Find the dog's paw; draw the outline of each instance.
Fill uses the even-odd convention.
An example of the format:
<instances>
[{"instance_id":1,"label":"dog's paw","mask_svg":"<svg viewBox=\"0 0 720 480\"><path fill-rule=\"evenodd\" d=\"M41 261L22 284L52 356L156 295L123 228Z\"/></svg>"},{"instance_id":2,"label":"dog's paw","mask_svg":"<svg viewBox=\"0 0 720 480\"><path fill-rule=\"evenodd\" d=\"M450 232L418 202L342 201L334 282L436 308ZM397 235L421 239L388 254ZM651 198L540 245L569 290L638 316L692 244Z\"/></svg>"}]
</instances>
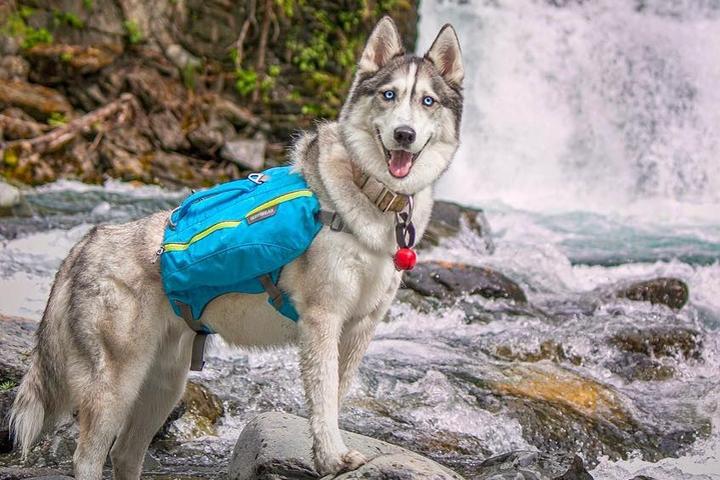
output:
<instances>
[{"instance_id":1,"label":"dog's paw","mask_svg":"<svg viewBox=\"0 0 720 480\"><path fill-rule=\"evenodd\" d=\"M348 450L343 453L337 455L327 456L316 456L316 468L321 475L333 474L355 470L368 462L368 460L363 454L356 450Z\"/></svg>"}]
</instances>

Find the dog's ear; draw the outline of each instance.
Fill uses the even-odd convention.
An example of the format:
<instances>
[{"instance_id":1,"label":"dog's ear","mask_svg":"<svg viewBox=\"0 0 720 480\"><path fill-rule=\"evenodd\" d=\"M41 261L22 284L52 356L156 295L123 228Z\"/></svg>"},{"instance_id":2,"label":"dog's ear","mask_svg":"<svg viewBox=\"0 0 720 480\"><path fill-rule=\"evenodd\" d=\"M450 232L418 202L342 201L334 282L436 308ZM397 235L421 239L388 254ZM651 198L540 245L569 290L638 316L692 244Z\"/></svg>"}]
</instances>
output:
<instances>
[{"instance_id":1,"label":"dog's ear","mask_svg":"<svg viewBox=\"0 0 720 480\"><path fill-rule=\"evenodd\" d=\"M384 16L375 27L368 40L359 63L359 70L369 72L375 72L381 68L396 56L404 54L404 50L400 36L395 24L389 16Z\"/></svg>"},{"instance_id":2,"label":"dog's ear","mask_svg":"<svg viewBox=\"0 0 720 480\"><path fill-rule=\"evenodd\" d=\"M462 62L460 45L454 28L449 24L444 24L425 57L433 63L445 80L461 87L464 76L464 70Z\"/></svg>"}]
</instances>

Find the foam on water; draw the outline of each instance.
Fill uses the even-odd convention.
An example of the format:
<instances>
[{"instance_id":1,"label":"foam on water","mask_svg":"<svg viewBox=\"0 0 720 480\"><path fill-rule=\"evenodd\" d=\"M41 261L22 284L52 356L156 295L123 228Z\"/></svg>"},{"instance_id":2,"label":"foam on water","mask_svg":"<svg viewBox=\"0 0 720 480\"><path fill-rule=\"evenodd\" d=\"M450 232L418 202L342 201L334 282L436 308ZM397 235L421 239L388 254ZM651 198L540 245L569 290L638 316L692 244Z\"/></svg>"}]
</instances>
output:
<instances>
[{"instance_id":1,"label":"foam on water","mask_svg":"<svg viewBox=\"0 0 720 480\"><path fill-rule=\"evenodd\" d=\"M598 479L624 480L641 473L657 479L720 479L720 451L718 394L704 392L703 378L717 378L720 322L720 93L720 55L720 4L713 2L652 0L642 2L474 1L421 1L420 49L428 47L441 25L450 21L457 29L464 53L466 102L459 154L437 189L437 196L485 208L494 231L500 236L494 256L482 256L483 246L468 236L429 253L429 258L466 260L493 266L522 282L532 301L541 303L559 292L578 295L619 280L665 275L683 278L689 285L693 312L675 320L716 332L708 337L704 365L674 365L685 374L676 396L685 399L689 387L700 398L698 407L713 419L713 433L680 458L651 463L635 458L623 462L604 459L592 474ZM566 332L576 350L597 351L594 338L618 324L617 311L646 325L670 320L663 311L644 310L621 302L596 315L603 326L568 323ZM515 336L521 344L532 344L549 330L542 322L532 324L532 335L501 320L487 336ZM603 369L600 361L590 373L630 392L634 390ZM675 387L666 383L660 395L667 396Z\"/></svg>"},{"instance_id":2,"label":"foam on water","mask_svg":"<svg viewBox=\"0 0 720 480\"><path fill-rule=\"evenodd\" d=\"M441 24L451 21L458 31L466 69L466 104L459 156L439 186L439 196L484 207L490 200L532 211L591 210L629 216L688 222L718 223L720 136L720 58L712 45L720 45L720 8L715 2L620 2L609 0L590 2L517 1L513 2L422 1L419 47L427 48Z\"/></svg>"}]
</instances>

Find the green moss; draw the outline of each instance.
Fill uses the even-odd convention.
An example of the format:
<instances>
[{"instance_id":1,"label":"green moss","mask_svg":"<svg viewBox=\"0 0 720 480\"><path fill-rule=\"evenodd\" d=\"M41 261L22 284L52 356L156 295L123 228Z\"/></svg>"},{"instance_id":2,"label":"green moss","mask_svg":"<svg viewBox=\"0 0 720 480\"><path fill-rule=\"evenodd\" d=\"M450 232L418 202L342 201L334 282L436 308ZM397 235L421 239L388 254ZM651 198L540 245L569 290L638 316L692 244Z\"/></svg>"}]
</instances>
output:
<instances>
[{"instance_id":1,"label":"green moss","mask_svg":"<svg viewBox=\"0 0 720 480\"><path fill-rule=\"evenodd\" d=\"M28 28L21 43L21 47L25 49L29 49L39 44L52 44L54 40L52 34L48 30L44 28L36 29L32 28Z\"/></svg>"},{"instance_id":2,"label":"green moss","mask_svg":"<svg viewBox=\"0 0 720 480\"><path fill-rule=\"evenodd\" d=\"M130 20L126 20L123 24L128 42L132 45L138 44L142 42L144 38L143 32L141 30L139 26L136 21Z\"/></svg>"},{"instance_id":3,"label":"green moss","mask_svg":"<svg viewBox=\"0 0 720 480\"><path fill-rule=\"evenodd\" d=\"M94 1L95 0L83 0L83 7L87 10L91 12L93 11L95 6Z\"/></svg>"},{"instance_id":4,"label":"green moss","mask_svg":"<svg viewBox=\"0 0 720 480\"><path fill-rule=\"evenodd\" d=\"M66 25L76 29L83 29L85 26L85 22L76 15L75 13L56 10L53 13L53 19L56 26Z\"/></svg>"},{"instance_id":5,"label":"green moss","mask_svg":"<svg viewBox=\"0 0 720 480\"><path fill-rule=\"evenodd\" d=\"M66 125L68 121L66 116L62 113L57 112L53 112L50 116L47 121L48 125L55 127Z\"/></svg>"},{"instance_id":6,"label":"green moss","mask_svg":"<svg viewBox=\"0 0 720 480\"><path fill-rule=\"evenodd\" d=\"M194 62L188 62L181 71L181 74L184 86L188 89L195 90L198 71L201 66Z\"/></svg>"},{"instance_id":7,"label":"green moss","mask_svg":"<svg viewBox=\"0 0 720 480\"><path fill-rule=\"evenodd\" d=\"M15 12L9 15L2 26L0 28L0 32L10 36L20 37L20 46L24 49L29 49L38 44L51 44L53 41L53 35L45 28L34 28L28 25L27 20L35 13L34 9L27 7L21 7Z\"/></svg>"}]
</instances>

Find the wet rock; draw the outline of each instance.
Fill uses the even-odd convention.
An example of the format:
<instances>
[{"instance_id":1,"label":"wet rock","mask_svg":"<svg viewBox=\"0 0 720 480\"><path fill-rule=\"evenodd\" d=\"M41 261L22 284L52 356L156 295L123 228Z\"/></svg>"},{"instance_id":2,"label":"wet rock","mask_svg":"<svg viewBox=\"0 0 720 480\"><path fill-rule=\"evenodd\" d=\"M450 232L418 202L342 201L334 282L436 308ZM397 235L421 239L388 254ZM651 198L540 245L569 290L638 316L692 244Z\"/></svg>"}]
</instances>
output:
<instances>
[{"instance_id":1,"label":"wet rock","mask_svg":"<svg viewBox=\"0 0 720 480\"><path fill-rule=\"evenodd\" d=\"M37 327L37 323L30 320L17 317L11 317L0 314L0 346L2 353L0 356L0 383L9 382L18 384L27 368L28 358L34 344L34 333Z\"/></svg>"},{"instance_id":2,"label":"wet rock","mask_svg":"<svg viewBox=\"0 0 720 480\"><path fill-rule=\"evenodd\" d=\"M610 338L610 344L623 351L641 354L654 357L678 357L686 359L701 359L702 345L702 340L699 332L688 328L678 327L650 327L648 328L628 328L617 333Z\"/></svg>"},{"instance_id":3,"label":"wet rock","mask_svg":"<svg viewBox=\"0 0 720 480\"><path fill-rule=\"evenodd\" d=\"M30 477L30 480L71 480L74 478L72 477L61 475L48 475L50 476Z\"/></svg>"},{"instance_id":4,"label":"wet rock","mask_svg":"<svg viewBox=\"0 0 720 480\"><path fill-rule=\"evenodd\" d=\"M436 201L433 206L431 218L422 240L419 244L417 248L424 248L438 245L441 239L457 235L460 231L463 223L473 232L484 240L486 249L491 252L495 249L492 241L490 228L482 210L469 207L465 207L452 202L442 201Z\"/></svg>"},{"instance_id":5,"label":"wet rock","mask_svg":"<svg viewBox=\"0 0 720 480\"><path fill-rule=\"evenodd\" d=\"M425 262L419 264L412 270L405 273L403 280L407 287L424 296L428 296L443 300L454 298L467 294L478 295L487 298L512 300L519 303L527 303L527 297L519 285L504 275L488 268L449 262Z\"/></svg>"},{"instance_id":6,"label":"wet rock","mask_svg":"<svg viewBox=\"0 0 720 480\"><path fill-rule=\"evenodd\" d=\"M186 386L183 396L178 404L171 413L163 426L155 436L156 440L165 441L169 440L183 442L207 435L215 435L215 426L224 414L224 408L221 400L204 386L198 383L189 381Z\"/></svg>"},{"instance_id":7,"label":"wet rock","mask_svg":"<svg viewBox=\"0 0 720 480\"><path fill-rule=\"evenodd\" d=\"M218 129L216 129L207 124L204 124L199 127L188 134L188 139L194 148L204 155L210 156L214 156L216 151L224 145L224 134Z\"/></svg>"},{"instance_id":8,"label":"wet rock","mask_svg":"<svg viewBox=\"0 0 720 480\"><path fill-rule=\"evenodd\" d=\"M150 112L161 110L181 111L187 100L187 94L181 83L175 79L162 75L156 69L136 67L130 70L119 69L114 72L110 72L107 79L119 89L125 79L131 93L135 94L141 101L144 107Z\"/></svg>"},{"instance_id":9,"label":"wet rock","mask_svg":"<svg viewBox=\"0 0 720 480\"><path fill-rule=\"evenodd\" d=\"M12 81L0 81L0 105L13 106L19 107L29 113L34 117L43 120L55 113L69 114L73 109L65 97L58 91L44 86L32 84L22 81L10 80Z\"/></svg>"},{"instance_id":10,"label":"wet rock","mask_svg":"<svg viewBox=\"0 0 720 480\"><path fill-rule=\"evenodd\" d=\"M472 385L470 392L477 400L479 407L490 412L497 412L515 419L521 425L523 438L541 451L551 453L582 452L584 460L593 468L602 455L614 460L625 458L632 452L637 452L644 460L657 461L664 457L678 455L700 436L707 435L710 429L709 420L698 416L686 416L680 421L674 421L665 416L652 419L644 416L641 421L633 414L636 410L627 398L618 393L614 387L581 375L571 369L545 361L535 363L502 365L495 369L491 364L484 366L487 371L486 377L474 379L467 373L458 374L465 384Z\"/></svg>"},{"instance_id":11,"label":"wet rock","mask_svg":"<svg viewBox=\"0 0 720 480\"><path fill-rule=\"evenodd\" d=\"M0 214L4 210L8 210L20 204L22 197L19 189L1 180L0 181Z\"/></svg>"},{"instance_id":12,"label":"wet rock","mask_svg":"<svg viewBox=\"0 0 720 480\"><path fill-rule=\"evenodd\" d=\"M152 151L152 145L137 127L127 127L122 129L113 130L105 134L99 146L99 155L107 171L111 176L125 180L139 180L147 182L153 181L150 174L150 161L147 155Z\"/></svg>"},{"instance_id":13,"label":"wet rock","mask_svg":"<svg viewBox=\"0 0 720 480\"><path fill-rule=\"evenodd\" d=\"M62 81L73 75L94 73L112 64L123 51L123 45L119 43L114 43L98 45L69 45L53 43L54 44L40 44L33 47L23 53L33 66L33 78L43 83Z\"/></svg>"},{"instance_id":14,"label":"wet rock","mask_svg":"<svg viewBox=\"0 0 720 480\"><path fill-rule=\"evenodd\" d=\"M9 435L8 414L16 393L18 385L28 365L28 358L34 343L33 337L37 324L29 320L16 317L10 317L0 314L0 349L3 353L0 357L0 453L9 453L12 449L12 442Z\"/></svg>"},{"instance_id":15,"label":"wet rock","mask_svg":"<svg viewBox=\"0 0 720 480\"><path fill-rule=\"evenodd\" d=\"M229 478L233 480L248 480L273 479L273 480L318 478L311 457L311 440L307 420L293 415L274 412L259 415L249 422L241 434L233 453L229 468ZM391 444L353 433L343 432L343 438L350 449L357 449L371 460L367 464L354 471L343 473L332 478L345 480L366 478L381 479L460 479L460 476L448 469L424 457Z\"/></svg>"},{"instance_id":16,"label":"wet rock","mask_svg":"<svg viewBox=\"0 0 720 480\"><path fill-rule=\"evenodd\" d=\"M0 383L0 454L8 453L13 450L13 443L10 437L8 420L9 412L17 392L17 388L4 389L13 383L6 383L8 381L3 381L4 383Z\"/></svg>"},{"instance_id":17,"label":"wet rock","mask_svg":"<svg viewBox=\"0 0 720 480\"><path fill-rule=\"evenodd\" d=\"M567 354L562 344L552 340L545 340L539 344L537 349L530 350L508 345L497 345L490 354L498 358L509 361L536 362L544 360L550 360L557 363L560 363L568 361L576 365L582 364L582 359L576 356Z\"/></svg>"},{"instance_id":18,"label":"wet rock","mask_svg":"<svg viewBox=\"0 0 720 480\"><path fill-rule=\"evenodd\" d=\"M480 473L476 478L480 480L593 480L592 476L587 471L581 458L573 454L549 454L526 450L510 452L495 456L485 460L479 466Z\"/></svg>"},{"instance_id":19,"label":"wet rock","mask_svg":"<svg viewBox=\"0 0 720 480\"><path fill-rule=\"evenodd\" d=\"M265 158L265 150L267 142L263 139L244 139L240 138L228 141L223 145L220 151L220 157L224 159L232 162L244 169L255 171L259 171L263 169Z\"/></svg>"},{"instance_id":20,"label":"wet rock","mask_svg":"<svg viewBox=\"0 0 720 480\"><path fill-rule=\"evenodd\" d=\"M681 280L674 278L657 278L638 282L622 287L616 291L616 297L625 298L636 301L645 301L654 304L662 304L674 309L680 309L687 303L689 295L689 290L687 284Z\"/></svg>"},{"instance_id":21,"label":"wet rock","mask_svg":"<svg viewBox=\"0 0 720 480\"><path fill-rule=\"evenodd\" d=\"M606 363L604 366L617 375L629 381L651 381L666 380L671 378L675 375L675 371L673 367L664 364L644 354L632 352L626 352L625 354Z\"/></svg>"},{"instance_id":22,"label":"wet rock","mask_svg":"<svg viewBox=\"0 0 720 480\"><path fill-rule=\"evenodd\" d=\"M190 145L183 132L180 122L170 110L164 110L148 115L149 123L152 130L160 145L163 149L172 151L180 149L187 149Z\"/></svg>"},{"instance_id":23,"label":"wet rock","mask_svg":"<svg viewBox=\"0 0 720 480\"><path fill-rule=\"evenodd\" d=\"M73 477L64 475L65 471L48 468L20 468L12 467L6 468L0 467L0 480L17 480L21 479L30 480L72 480Z\"/></svg>"}]
</instances>

